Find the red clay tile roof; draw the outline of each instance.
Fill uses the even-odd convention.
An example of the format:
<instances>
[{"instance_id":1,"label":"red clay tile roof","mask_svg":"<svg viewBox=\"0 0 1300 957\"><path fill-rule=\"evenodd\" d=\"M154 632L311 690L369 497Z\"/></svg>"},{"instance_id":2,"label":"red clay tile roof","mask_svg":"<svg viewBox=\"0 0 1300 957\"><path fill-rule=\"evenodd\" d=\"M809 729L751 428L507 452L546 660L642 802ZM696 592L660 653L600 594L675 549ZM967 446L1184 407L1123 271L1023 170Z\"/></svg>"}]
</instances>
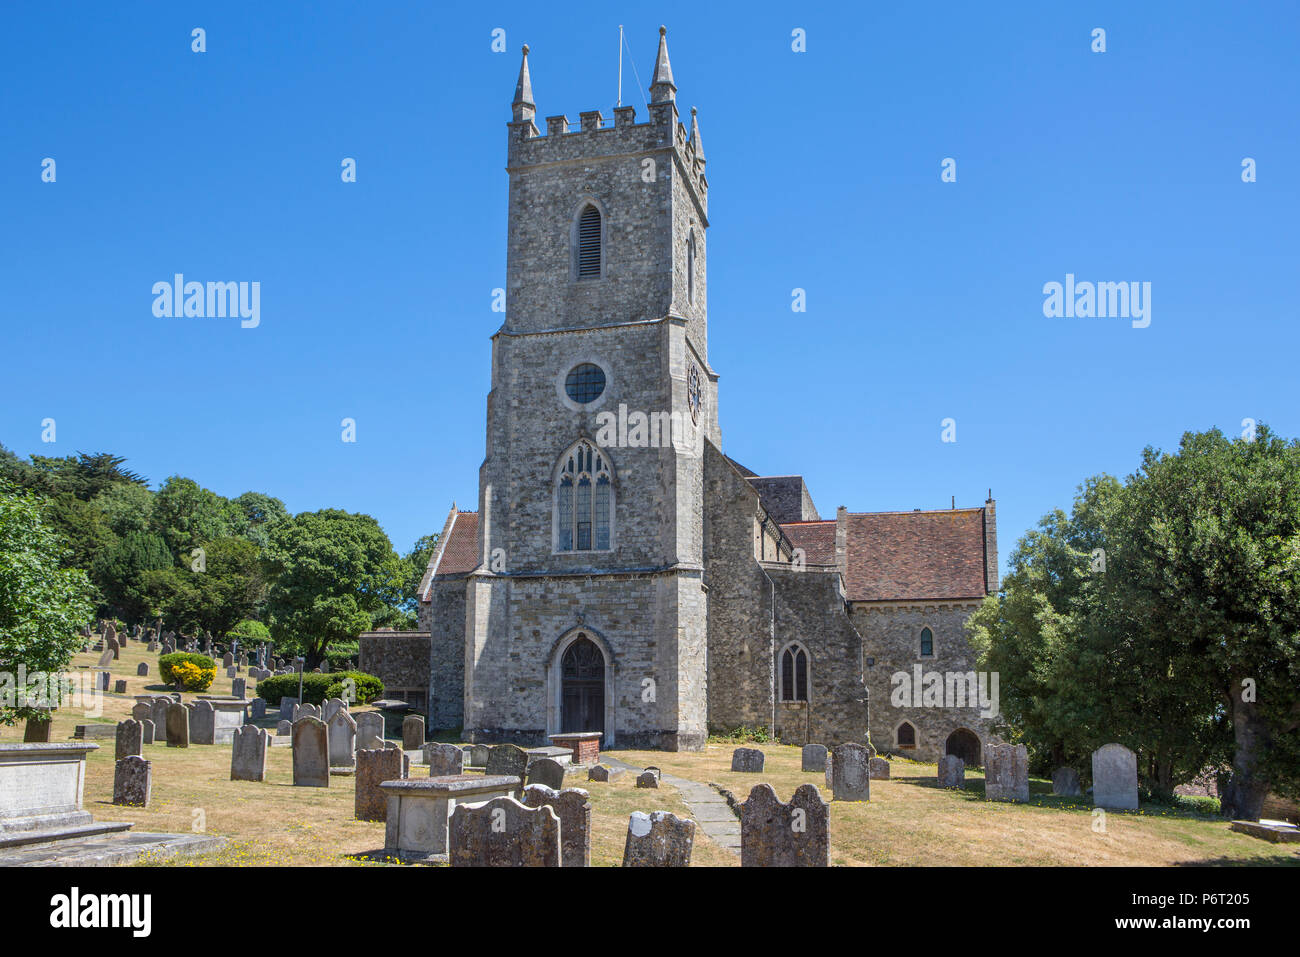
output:
<instances>
[{"instance_id":1,"label":"red clay tile roof","mask_svg":"<svg viewBox=\"0 0 1300 957\"><path fill-rule=\"evenodd\" d=\"M835 565L835 542L836 522L832 520L784 523L779 525L794 547L804 549L804 562L809 565Z\"/></svg>"},{"instance_id":2,"label":"red clay tile roof","mask_svg":"<svg viewBox=\"0 0 1300 957\"><path fill-rule=\"evenodd\" d=\"M846 514L846 591L849 601L982 598L985 594L984 510L978 508L928 511Z\"/></svg>"},{"instance_id":3,"label":"red clay tile roof","mask_svg":"<svg viewBox=\"0 0 1300 957\"><path fill-rule=\"evenodd\" d=\"M460 511L453 522L439 560L433 571L434 576L439 576L469 572L478 567L478 512Z\"/></svg>"}]
</instances>

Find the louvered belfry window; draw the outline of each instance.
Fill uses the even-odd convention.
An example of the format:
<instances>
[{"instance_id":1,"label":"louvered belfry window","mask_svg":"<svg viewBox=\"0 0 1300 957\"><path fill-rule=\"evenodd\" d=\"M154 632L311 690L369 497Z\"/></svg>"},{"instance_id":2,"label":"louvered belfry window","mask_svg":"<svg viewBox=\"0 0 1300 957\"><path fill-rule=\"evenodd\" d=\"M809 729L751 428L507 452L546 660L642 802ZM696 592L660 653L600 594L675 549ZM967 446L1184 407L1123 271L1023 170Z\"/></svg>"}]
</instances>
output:
<instances>
[{"instance_id":1,"label":"louvered belfry window","mask_svg":"<svg viewBox=\"0 0 1300 957\"><path fill-rule=\"evenodd\" d=\"M580 279L601 277L601 214L593 205L587 205L581 212L578 224L577 275Z\"/></svg>"}]
</instances>

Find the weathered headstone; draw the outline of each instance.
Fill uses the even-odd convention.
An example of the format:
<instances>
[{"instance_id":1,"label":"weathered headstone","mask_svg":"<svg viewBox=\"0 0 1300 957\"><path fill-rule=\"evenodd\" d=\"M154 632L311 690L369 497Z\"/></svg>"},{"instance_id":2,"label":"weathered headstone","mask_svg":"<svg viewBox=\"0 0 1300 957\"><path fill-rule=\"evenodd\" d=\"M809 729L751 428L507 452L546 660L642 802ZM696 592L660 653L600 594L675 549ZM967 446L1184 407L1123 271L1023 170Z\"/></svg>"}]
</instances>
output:
<instances>
[{"instance_id":1,"label":"weathered headstone","mask_svg":"<svg viewBox=\"0 0 1300 957\"><path fill-rule=\"evenodd\" d=\"M870 774L869 763L872 755L865 746L855 743L845 743L834 748L826 771L830 775L833 799L837 801L866 801L870 799Z\"/></svg>"},{"instance_id":2,"label":"weathered headstone","mask_svg":"<svg viewBox=\"0 0 1300 957\"><path fill-rule=\"evenodd\" d=\"M151 793L151 762L138 755L131 755L116 761L114 770L113 805L145 807L149 804Z\"/></svg>"},{"instance_id":3,"label":"weathered headstone","mask_svg":"<svg viewBox=\"0 0 1300 957\"><path fill-rule=\"evenodd\" d=\"M881 757L877 756L870 758L868 763L869 775L872 780L889 780L891 768L889 761Z\"/></svg>"},{"instance_id":4,"label":"weathered headstone","mask_svg":"<svg viewBox=\"0 0 1300 957\"><path fill-rule=\"evenodd\" d=\"M741 864L746 867L828 867L830 862L829 827L830 805L822 799L816 785L804 784L796 790L789 804L781 803L773 788L766 782L753 787L747 800L738 806L741 828Z\"/></svg>"},{"instance_id":5,"label":"weathered headstone","mask_svg":"<svg viewBox=\"0 0 1300 957\"><path fill-rule=\"evenodd\" d=\"M823 744L808 744L802 748L802 761L801 770L805 772L825 772L828 750Z\"/></svg>"},{"instance_id":6,"label":"weathered headstone","mask_svg":"<svg viewBox=\"0 0 1300 957\"><path fill-rule=\"evenodd\" d=\"M117 679L114 684L114 693L119 695L126 694L127 690L127 683L125 679Z\"/></svg>"},{"instance_id":7,"label":"weathered headstone","mask_svg":"<svg viewBox=\"0 0 1300 957\"><path fill-rule=\"evenodd\" d=\"M232 653L228 652L224 654L222 661L222 666L227 669L234 667L234 657Z\"/></svg>"},{"instance_id":8,"label":"weathered headstone","mask_svg":"<svg viewBox=\"0 0 1300 957\"><path fill-rule=\"evenodd\" d=\"M153 719L156 731L165 737L166 733L167 719L169 707L172 701L169 697L159 695L152 698L151 702L153 710Z\"/></svg>"},{"instance_id":9,"label":"weathered headstone","mask_svg":"<svg viewBox=\"0 0 1300 957\"><path fill-rule=\"evenodd\" d=\"M242 699L245 697L247 688L246 679L242 677L234 677L232 681L232 697Z\"/></svg>"},{"instance_id":10,"label":"weathered headstone","mask_svg":"<svg viewBox=\"0 0 1300 957\"><path fill-rule=\"evenodd\" d=\"M502 744L491 748L486 763L486 775L505 775L516 776L523 780L527 767L527 755L523 750L512 744Z\"/></svg>"},{"instance_id":11,"label":"weathered headstone","mask_svg":"<svg viewBox=\"0 0 1300 957\"><path fill-rule=\"evenodd\" d=\"M259 782L265 780L267 753L270 742L270 736L268 732L253 725L245 725L235 730L232 742L232 755L230 779Z\"/></svg>"},{"instance_id":12,"label":"weathered headstone","mask_svg":"<svg viewBox=\"0 0 1300 957\"><path fill-rule=\"evenodd\" d=\"M297 698L285 696L281 698L279 709L279 718L282 720L293 720L295 707L300 703Z\"/></svg>"},{"instance_id":13,"label":"weathered headstone","mask_svg":"<svg viewBox=\"0 0 1300 957\"><path fill-rule=\"evenodd\" d=\"M276 736L287 736L292 734L292 722L285 720L280 720L277 725Z\"/></svg>"},{"instance_id":14,"label":"weathered headstone","mask_svg":"<svg viewBox=\"0 0 1300 957\"><path fill-rule=\"evenodd\" d=\"M1059 767L1052 773L1053 793L1059 796L1082 796L1082 789L1078 774L1071 767Z\"/></svg>"},{"instance_id":15,"label":"weathered headstone","mask_svg":"<svg viewBox=\"0 0 1300 957\"><path fill-rule=\"evenodd\" d=\"M608 782L614 777L622 773L622 769L611 768L602 764L597 764L590 768L588 772L588 781Z\"/></svg>"},{"instance_id":16,"label":"weathered headstone","mask_svg":"<svg viewBox=\"0 0 1300 957\"><path fill-rule=\"evenodd\" d=\"M417 715L407 715L403 721L402 729L403 749L408 750L420 750L425 742L425 726L424 717Z\"/></svg>"},{"instance_id":17,"label":"weathered headstone","mask_svg":"<svg viewBox=\"0 0 1300 957\"><path fill-rule=\"evenodd\" d=\"M1094 751L1092 757L1093 803L1095 807L1120 810L1139 810L1136 756L1130 749L1118 743L1109 743Z\"/></svg>"},{"instance_id":18,"label":"weathered headstone","mask_svg":"<svg viewBox=\"0 0 1300 957\"><path fill-rule=\"evenodd\" d=\"M954 755L946 755L938 761L938 785L943 788L964 788L964 774L965 764L961 757Z\"/></svg>"},{"instance_id":19,"label":"weathered headstone","mask_svg":"<svg viewBox=\"0 0 1300 957\"><path fill-rule=\"evenodd\" d=\"M540 784L552 789L558 790L563 788L564 780L564 767L555 760L548 758L541 758L532 762L527 766L526 779L526 784Z\"/></svg>"},{"instance_id":20,"label":"weathered headstone","mask_svg":"<svg viewBox=\"0 0 1300 957\"><path fill-rule=\"evenodd\" d=\"M379 749L383 747L385 729L383 716L377 712L359 712L355 717L358 735L357 750L366 750Z\"/></svg>"},{"instance_id":21,"label":"weathered headstone","mask_svg":"<svg viewBox=\"0 0 1300 957\"><path fill-rule=\"evenodd\" d=\"M141 701L134 705L131 712L132 718L139 721L152 720L154 712L151 703Z\"/></svg>"},{"instance_id":22,"label":"weathered headstone","mask_svg":"<svg viewBox=\"0 0 1300 957\"><path fill-rule=\"evenodd\" d=\"M23 743L52 743L52 719L47 715L47 717L26 719Z\"/></svg>"},{"instance_id":23,"label":"weathered headstone","mask_svg":"<svg viewBox=\"0 0 1300 957\"><path fill-rule=\"evenodd\" d=\"M302 718L311 717L321 720L321 713L318 707L309 703L303 703L293 705L293 720L295 723Z\"/></svg>"},{"instance_id":24,"label":"weathered headstone","mask_svg":"<svg viewBox=\"0 0 1300 957\"><path fill-rule=\"evenodd\" d=\"M763 750L741 747L733 751L731 766L732 772L762 773L764 769L765 757Z\"/></svg>"},{"instance_id":25,"label":"weathered headstone","mask_svg":"<svg viewBox=\"0 0 1300 957\"><path fill-rule=\"evenodd\" d=\"M143 744L148 745L154 744L156 731L155 725L152 719L145 719L141 721L142 729L142 740Z\"/></svg>"},{"instance_id":26,"label":"weathered headstone","mask_svg":"<svg viewBox=\"0 0 1300 957\"><path fill-rule=\"evenodd\" d=\"M557 867L561 865L560 820L550 806L530 808L511 797L498 797L480 804L464 804L456 806L449 819L449 864L454 867Z\"/></svg>"},{"instance_id":27,"label":"weathered headstone","mask_svg":"<svg viewBox=\"0 0 1300 957\"><path fill-rule=\"evenodd\" d=\"M216 713L211 701L201 699L190 704L190 740L193 745L215 745L216 729Z\"/></svg>"},{"instance_id":28,"label":"weathered headstone","mask_svg":"<svg viewBox=\"0 0 1300 957\"><path fill-rule=\"evenodd\" d=\"M437 777L459 775L463 773L463 763L464 753L461 748L453 744L437 743L424 744L424 762L429 767L428 776Z\"/></svg>"},{"instance_id":29,"label":"weathered headstone","mask_svg":"<svg viewBox=\"0 0 1300 957\"><path fill-rule=\"evenodd\" d=\"M146 662L141 662L137 667L137 676L147 677L150 671L149 664Z\"/></svg>"},{"instance_id":30,"label":"weathered headstone","mask_svg":"<svg viewBox=\"0 0 1300 957\"><path fill-rule=\"evenodd\" d=\"M592 808L587 791L578 788L555 790L543 784L528 784L525 789L523 803L530 808L550 806L560 821L561 855L561 867L585 867L590 865L590 840Z\"/></svg>"},{"instance_id":31,"label":"weathered headstone","mask_svg":"<svg viewBox=\"0 0 1300 957\"><path fill-rule=\"evenodd\" d=\"M116 638L112 636L108 636L105 640L106 650L106 654L111 651L113 660L118 660L120 657L120 644Z\"/></svg>"},{"instance_id":32,"label":"weathered headstone","mask_svg":"<svg viewBox=\"0 0 1300 957\"><path fill-rule=\"evenodd\" d=\"M255 697L250 703L250 719L254 721L264 720L266 716L266 700L260 697Z\"/></svg>"},{"instance_id":33,"label":"weathered headstone","mask_svg":"<svg viewBox=\"0 0 1300 957\"><path fill-rule=\"evenodd\" d=\"M189 724L190 710L184 705L178 702L171 702L167 708L165 727L167 747L184 748L189 748Z\"/></svg>"},{"instance_id":34,"label":"weathered headstone","mask_svg":"<svg viewBox=\"0 0 1300 957\"><path fill-rule=\"evenodd\" d=\"M232 666L227 668L226 669L226 677L233 680L235 679L237 674L237 669Z\"/></svg>"},{"instance_id":35,"label":"weathered headstone","mask_svg":"<svg viewBox=\"0 0 1300 957\"><path fill-rule=\"evenodd\" d=\"M115 739L115 760L119 761L127 756L142 756L143 744L143 726L140 721L133 719L128 719L117 723Z\"/></svg>"},{"instance_id":36,"label":"weathered headstone","mask_svg":"<svg viewBox=\"0 0 1300 957\"><path fill-rule=\"evenodd\" d=\"M667 811L655 811L648 814L640 811L631 813L622 864L626 867L687 867L690 862L696 825L693 820L679 818Z\"/></svg>"},{"instance_id":37,"label":"weathered headstone","mask_svg":"<svg viewBox=\"0 0 1300 957\"><path fill-rule=\"evenodd\" d=\"M635 788L654 789L658 789L660 780L660 772L654 769L646 769L637 776L635 783Z\"/></svg>"},{"instance_id":38,"label":"weathered headstone","mask_svg":"<svg viewBox=\"0 0 1300 957\"><path fill-rule=\"evenodd\" d=\"M1029 797L1027 751L1024 745L989 745L985 750L985 799L996 801L1027 801Z\"/></svg>"},{"instance_id":39,"label":"weathered headstone","mask_svg":"<svg viewBox=\"0 0 1300 957\"><path fill-rule=\"evenodd\" d=\"M356 723L346 710L336 710L333 716L327 723L329 738L329 753L331 769L356 769L356 740L357 736Z\"/></svg>"},{"instance_id":40,"label":"weathered headstone","mask_svg":"<svg viewBox=\"0 0 1300 957\"><path fill-rule=\"evenodd\" d=\"M385 821L387 816L387 796L380 787L383 782L408 778L409 771L409 758L402 749L365 749L356 751L356 768L354 809L355 819L369 821Z\"/></svg>"},{"instance_id":41,"label":"weathered headstone","mask_svg":"<svg viewBox=\"0 0 1300 957\"><path fill-rule=\"evenodd\" d=\"M327 699L322 706L322 719L328 724L335 714L340 711L348 712L348 707L346 702L336 697Z\"/></svg>"},{"instance_id":42,"label":"weathered headstone","mask_svg":"<svg viewBox=\"0 0 1300 957\"><path fill-rule=\"evenodd\" d=\"M292 758L294 786L315 787L328 787L330 779L329 768L328 729L320 719L312 716L305 716L294 722L292 728Z\"/></svg>"}]
</instances>

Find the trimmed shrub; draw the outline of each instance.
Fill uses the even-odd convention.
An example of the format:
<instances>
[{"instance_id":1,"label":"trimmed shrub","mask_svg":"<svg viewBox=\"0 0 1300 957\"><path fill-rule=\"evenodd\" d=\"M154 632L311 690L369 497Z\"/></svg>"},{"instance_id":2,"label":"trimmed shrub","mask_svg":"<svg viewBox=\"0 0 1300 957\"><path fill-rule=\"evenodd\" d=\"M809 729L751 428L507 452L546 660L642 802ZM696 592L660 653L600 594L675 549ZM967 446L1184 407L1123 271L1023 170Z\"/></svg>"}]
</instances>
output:
<instances>
[{"instance_id":1,"label":"trimmed shrub","mask_svg":"<svg viewBox=\"0 0 1300 957\"><path fill-rule=\"evenodd\" d=\"M238 638L244 644L266 641L270 640L270 632L266 625L259 621L251 619L243 619L225 634L227 639Z\"/></svg>"},{"instance_id":2,"label":"trimmed shrub","mask_svg":"<svg viewBox=\"0 0 1300 957\"><path fill-rule=\"evenodd\" d=\"M355 688L355 700L349 702L354 705L368 704L383 694L383 683L375 676L355 671L324 674L302 674L302 703L321 705L327 699L333 697L344 698L345 680L351 679ZM297 697L299 688L299 674L293 673L263 679L257 685L257 695L265 700L269 706L278 706L283 697Z\"/></svg>"},{"instance_id":3,"label":"trimmed shrub","mask_svg":"<svg viewBox=\"0 0 1300 957\"><path fill-rule=\"evenodd\" d=\"M172 670L175 680L183 691L200 692L207 691L214 680L216 672L215 668L204 668L187 660L173 664Z\"/></svg>"},{"instance_id":4,"label":"trimmed shrub","mask_svg":"<svg viewBox=\"0 0 1300 957\"><path fill-rule=\"evenodd\" d=\"M183 652L175 652L161 655L158 660L159 672L165 682L173 685L177 680L174 670L175 666L184 662L195 666L201 670L211 670L215 676L215 660L209 656L197 653Z\"/></svg>"}]
</instances>

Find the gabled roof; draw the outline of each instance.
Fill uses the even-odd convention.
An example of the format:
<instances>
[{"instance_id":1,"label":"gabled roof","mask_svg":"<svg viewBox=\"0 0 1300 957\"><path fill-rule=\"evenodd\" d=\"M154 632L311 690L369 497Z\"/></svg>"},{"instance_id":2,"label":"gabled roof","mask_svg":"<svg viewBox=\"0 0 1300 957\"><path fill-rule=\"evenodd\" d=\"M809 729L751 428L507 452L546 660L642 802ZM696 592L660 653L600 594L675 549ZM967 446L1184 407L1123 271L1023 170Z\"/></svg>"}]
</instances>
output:
<instances>
[{"instance_id":1,"label":"gabled roof","mask_svg":"<svg viewBox=\"0 0 1300 957\"><path fill-rule=\"evenodd\" d=\"M454 505L439 539L439 545L431 557L419 589L420 601L430 601L429 588L435 578L471 572L478 567L478 513L474 511L456 511Z\"/></svg>"},{"instance_id":2,"label":"gabled roof","mask_svg":"<svg viewBox=\"0 0 1300 957\"><path fill-rule=\"evenodd\" d=\"M968 599L985 597L985 525L983 508L846 514L845 588L849 601L881 601L919 599Z\"/></svg>"},{"instance_id":3,"label":"gabled roof","mask_svg":"<svg viewBox=\"0 0 1300 957\"><path fill-rule=\"evenodd\" d=\"M830 520L816 521L782 523L781 527L794 546L804 550L804 563L808 565L834 565L836 561L835 552L836 521Z\"/></svg>"}]
</instances>

